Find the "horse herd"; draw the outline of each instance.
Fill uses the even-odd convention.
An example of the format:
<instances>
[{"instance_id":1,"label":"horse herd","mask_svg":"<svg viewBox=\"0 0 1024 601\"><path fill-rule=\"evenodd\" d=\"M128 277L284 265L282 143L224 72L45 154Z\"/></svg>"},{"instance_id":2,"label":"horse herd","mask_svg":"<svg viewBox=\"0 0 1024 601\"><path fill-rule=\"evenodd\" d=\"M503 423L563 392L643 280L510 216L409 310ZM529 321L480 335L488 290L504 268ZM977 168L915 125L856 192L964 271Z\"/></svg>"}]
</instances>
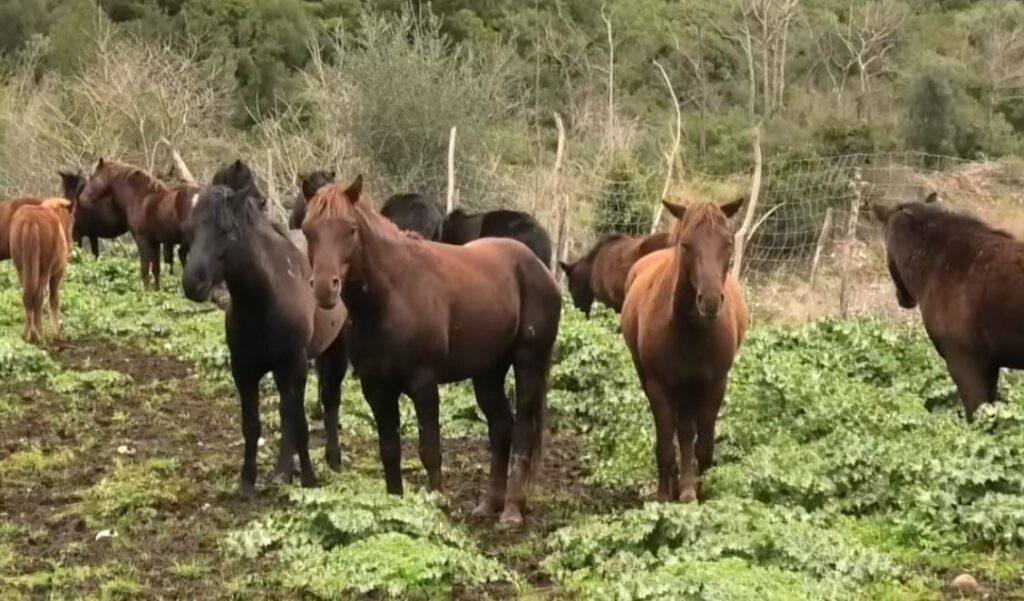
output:
<instances>
[{"instance_id":1,"label":"horse herd","mask_svg":"<svg viewBox=\"0 0 1024 601\"><path fill-rule=\"evenodd\" d=\"M327 466L341 468L338 422L342 382L351 364L374 418L387 492L403 493L398 399L403 393L412 399L419 427L419 453L432 490L442 489L438 385L469 380L487 424L491 460L488 483L472 515L508 526L521 525L529 486L539 463L544 439L548 376L560 321L562 294L550 268L551 238L531 215L513 211L445 214L438 202L419 194L395 194L378 211L364 195L361 175L347 185L336 181L334 172L318 171L301 178L287 228L271 221L251 170L240 160L220 168L208 186L167 186L141 169L100 158L89 175L61 173L65 199L20 198L0 204L0 259L14 258L26 311L25 339L40 342L43 295L49 289L54 330L59 333L59 290L72 240L87 238L98 255L97 239L131 234L138 245L143 286L160 287L160 248L173 269L174 246L183 265L182 289L189 300L206 303L215 289L225 285L231 298L224 317L231 373L240 399L244 442L242 491L250 495L255 487L257 442L260 438L259 381L270 372L279 391L282 431L275 474L290 482L297 454L301 484L312 487L317 481L310 459L304 394L310 361L315 365L325 425ZM574 305L588 316L595 299L621 313L621 330L654 416L659 501L695 501L700 495L700 478L713 464L715 429L730 370L747 330L748 315L740 285L730 272L733 253L733 219L743 207L743 199L722 206L707 202L664 204L673 218L669 231L641 238L606 236L575 263L561 263ZM901 307L920 306L926 331L947 364L970 420L981 403L994 401L1000 367L1024 368L1021 291L1024 287L1024 244L978 220L937 207L934 193L923 202L872 206L885 231L888 266ZM515 412L506 396L505 381L510 369L515 379Z\"/></svg>"}]
</instances>

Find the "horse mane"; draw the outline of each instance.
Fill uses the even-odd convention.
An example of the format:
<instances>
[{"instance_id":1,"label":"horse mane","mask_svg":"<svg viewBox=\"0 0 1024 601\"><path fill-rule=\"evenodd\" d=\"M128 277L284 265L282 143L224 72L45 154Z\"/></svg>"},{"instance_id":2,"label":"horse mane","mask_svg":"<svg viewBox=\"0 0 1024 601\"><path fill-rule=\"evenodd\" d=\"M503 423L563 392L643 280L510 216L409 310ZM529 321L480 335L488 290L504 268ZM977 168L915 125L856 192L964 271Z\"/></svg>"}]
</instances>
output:
<instances>
[{"instance_id":1,"label":"horse mane","mask_svg":"<svg viewBox=\"0 0 1024 601\"><path fill-rule=\"evenodd\" d=\"M950 238L980 236L994 236L1003 238L1014 239L1013 235L1002 229L993 227L975 216L947 210L932 204L915 202L903 204L897 207L895 211L910 216L938 234Z\"/></svg>"},{"instance_id":2,"label":"horse mane","mask_svg":"<svg viewBox=\"0 0 1024 601\"><path fill-rule=\"evenodd\" d=\"M688 233L693 230L705 227L728 227L728 218L717 204L705 201L698 201L687 206L682 220L674 219L669 234L669 239L672 244L676 244Z\"/></svg>"},{"instance_id":3,"label":"horse mane","mask_svg":"<svg viewBox=\"0 0 1024 601\"><path fill-rule=\"evenodd\" d=\"M346 218L351 217L352 207L345 193L345 185L338 183L331 183L321 187L317 192L308 202L306 206L306 220L315 219Z\"/></svg>"},{"instance_id":4,"label":"horse mane","mask_svg":"<svg viewBox=\"0 0 1024 601\"><path fill-rule=\"evenodd\" d=\"M122 181L136 187L140 182L145 189L159 191L163 192L169 190L168 186L151 174L140 168L123 162L112 160L104 160L102 169L107 172L112 182L118 181Z\"/></svg>"}]
</instances>

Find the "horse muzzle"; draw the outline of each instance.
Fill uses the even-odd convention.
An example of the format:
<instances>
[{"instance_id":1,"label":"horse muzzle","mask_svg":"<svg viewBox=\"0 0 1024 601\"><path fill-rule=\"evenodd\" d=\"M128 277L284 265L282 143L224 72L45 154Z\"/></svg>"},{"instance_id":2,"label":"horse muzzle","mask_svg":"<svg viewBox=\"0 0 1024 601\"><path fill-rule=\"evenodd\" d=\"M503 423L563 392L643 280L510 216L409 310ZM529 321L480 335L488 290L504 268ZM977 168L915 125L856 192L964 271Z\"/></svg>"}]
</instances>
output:
<instances>
[{"instance_id":1,"label":"horse muzzle","mask_svg":"<svg viewBox=\"0 0 1024 601\"><path fill-rule=\"evenodd\" d=\"M315 299L318 305L321 309L328 310L335 308L340 301L340 297L342 284L340 277L335 276L328 278L310 278L310 285Z\"/></svg>"},{"instance_id":2,"label":"horse muzzle","mask_svg":"<svg viewBox=\"0 0 1024 601\"><path fill-rule=\"evenodd\" d=\"M190 271L186 268L182 278L182 286L184 294L189 300L199 303L206 302L209 298L213 287L211 279L203 275Z\"/></svg>"},{"instance_id":3,"label":"horse muzzle","mask_svg":"<svg viewBox=\"0 0 1024 601\"><path fill-rule=\"evenodd\" d=\"M724 294L720 293L718 295L708 296L698 293L696 300L696 306L698 314L702 317L710 319L717 318L721 311L724 305Z\"/></svg>"}]
</instances>

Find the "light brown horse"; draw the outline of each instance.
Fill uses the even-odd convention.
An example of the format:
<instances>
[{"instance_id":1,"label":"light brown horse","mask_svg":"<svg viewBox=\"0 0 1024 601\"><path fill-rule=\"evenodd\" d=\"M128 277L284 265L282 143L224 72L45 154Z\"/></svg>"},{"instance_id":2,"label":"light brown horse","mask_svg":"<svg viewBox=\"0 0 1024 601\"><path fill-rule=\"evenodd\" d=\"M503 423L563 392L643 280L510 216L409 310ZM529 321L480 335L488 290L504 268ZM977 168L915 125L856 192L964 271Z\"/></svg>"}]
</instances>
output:
<instances>
[{"instance_id":1,"label":"light brown horse","mask_svg":"<svg viewBox=\"0 0 1024 601\"><path fill-rule=\"evenodd\" d=\"M589 317L595 299L620 314L625 296L625 288L626 278L632 266L642 257L668 246L668 234L660 232L641 238L619 235L607 236L598 241L587 254L573 263L559 262L560 266L567 277L570 294L576 307Z\"/></svg>"},{"instance_id":2,"label":"light brown horse","mask_svg":"<svg viewBox=\"0 0 1024 601\"><path fill-rule=\"evenodd\" d=\"M919 306L925 329L940 356L944 359L961 398L967 419L971 420L981 403L993 403L996 399L1000 368L1024 369L1024 243L972 217L945 210L934 204L936 197L933 193L923 202L904 203L893 207L873 205L875 216L884 224L888 266L900 307L910 309Z\"/></svg>"},{"instance_id":3,"label":"light brown horse","mask_svg":"<svg viewBox=\"0 0 1024 601\"><path fill-rule=\"evenodd\" d=\"M14 213L20 208L27 205L39 205L43 200L42 198L28 197L23 197L5 201L0 204L0 261L6 260L11 258L11 246L10 242L11 222Z\"/></svg>"},{"instance_id":4,"label":"light brown horse","mask_svg":"<svg viewBox=\"0 0 1024 601\"><path fill-rule=\"evenodd\" d=\"M716 423L733 360L743 340L747 325L747 310L738 282L729 272L733 249L732 219L742 204L742 199L721 207L704 201L687 207L664 203L669 212L679 220L672 223L669 248L652 253L638 261L627 278L627 290L621 318L621 328L652 410L656 433L655 453L659 480L658 501L696 501L701 484L693 466L695 454L701 476L712 466ZM678 439L682 473L681 485L675 455L674 439Z\"/></svg>"},{"instance_id":5,"label":"light brown horse","mask_svg":"<svg viewBox=\"0 0 1024 601\"><path fill-rule=\"evenodd\" d=\"M167 186L143 170L129 165L99 158L80 196L80 202L84 209L89 209L103 197L110 196L126 217L127 223L139 250L141 278L145 287L160 288L160 245L178 245L181 262L185 265L189 243L186 225L191 210L198 198L199 188L191 185Z\"/></svg>"},{"instance_id":6,"label":"light brown horse","mask_svg":"<svg viewBox=\"0 0 1024 601\"><path fill-rule=\"evenodd\" d=\"M11 255L19 276L25 313L24 339L29 342L42 343L44 339L42 322L43 298L48 288L53 333L56 338L60 333L60 287L66 268L71 245L73 222L73 204L66 199L52 198L44 200L39 204L30 204L20 207L11 218L10 231Z\"/></svg>"},{"instance_id":7,"label":"light brown horse","mask_svg":"<svg viewBox=\"0 0 1024 601\"><path fill-rule=\"evenodd\" d=\"M471 379L479 405L488 422L491 456L489 485L473 515L489 519L501 511L501 525L519 526L532 472L539 467L544 428L548 372L559 323L561 298L551 272L521 242L491 237L460 246L437 243L403 233L362 198L362 177L347 188L335 183L321 188L309 203L303 226L313 267L312 287L321 308L332 308L342 299L350 312L345 345L377 424L381 457L388 493L403 493L398 398L403 392L412 398L419 423L420 454L431 489L442 489L438 384ZM516 413L514 418L503 385L510 366L515 373Z\"/></svg>"}]
</instances>

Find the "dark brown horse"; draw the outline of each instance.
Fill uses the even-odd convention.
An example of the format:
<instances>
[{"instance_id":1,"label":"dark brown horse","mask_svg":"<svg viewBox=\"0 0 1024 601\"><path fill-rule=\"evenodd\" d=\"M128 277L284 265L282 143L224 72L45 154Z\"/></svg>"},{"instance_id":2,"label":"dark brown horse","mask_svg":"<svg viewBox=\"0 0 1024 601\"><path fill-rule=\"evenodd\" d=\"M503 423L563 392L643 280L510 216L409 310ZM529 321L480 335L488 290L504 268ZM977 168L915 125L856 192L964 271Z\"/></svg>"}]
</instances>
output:
<instances>
[{"instance_id":1,"label":"dark brown horse","mask_svg":"<svg viewBox=\"0 0 1024 601\"><path fill-rule=\"evenodd\" d=\"M145 287L153 286L160 289L160 245L179 245L179 258L185 264L189 245L186 227L190 211L198 197L199 188L191 185L167 186L141 169L125 164L100 158L94 168L80 197L80 204L89 212L100 199L108 195L124 215L139 250L141 278Z\"/></svg>"},{"instance_id":2,"label":"dark brown horse","mask_svg":"<svg viewBox=\"0 0 1024 601\"><path fill-rule=\"evenodd\" d=\"M252 189L233 191L220 185L204 188L194 209L189 226L194 235L182 282L186 296L197 303L206 301L214 287L226 282L231 297L225 320L226 338L230 353L231 371L241 404L245 448L241 480L243 493L251 493L256 479L256 453L261 431L259 412L259 384L264 375L272 373L279 392L282 434L277 471L288 482L292 477L294 452L299 454L302 484L309 487L316 483L308 452L308 430L303 402L309 359L316 359L327 439L326 454L328 466L340 470L341 458L338 436L338 417L342 382L348 365L341 331L347 316L343 305L327 310L318 309L308 284L311 273L301 232L287 232L271 224L261 209L261 202Z\"/></svg>"},{"instance_id":3,"label":"dark brown horse","mask_svg":"<svg viewBox=\"0 0 1024 601\"><path fill-rule=\"evenodd\" d=\"M116 239L129 231L126 215L109 196L101 198L85 206L78 202L88 180L81 171L73 172L59 171L64 197L77 204L75 217L73 237L76 244L83 248L87 238L94 258L99 256L99 239Z\"/></svg>"},{"instance_id":4,"label":"dark brown horse","mask_svg":"<svg viewBox=\"0 0 1024 601\"><path fill-rule=\"evenodd\" d=\"M620 314L625 295L625 282L630 269L640 258L668 246L668 233L657 233L652 235L640 238L618 235L604 237L585 255L574 263L559 262L560 266L567 276L569 290L576 308L589 317L593 303L596 299Z\"/></svg>"},{"instance_id":5,"label":"dark brown horse","mask_svg":"<svg viewBox=\"0 0 1024 601\"><path fill-rule=\"evenodd\" d=\"M74 208L70 200L54 198L20 207L11 218L10 229L10 243L12 258L18 273L21 286L25 315L24 339L29 342L43 343L42 315L44 297L48 292L54 338L60 335L60 288L65 272L70 250Z\"/></svg>"},{"instance_id":6,"label":"dark brown horse","mask_svg":"<svg viewBox=\"0 0 1024 601\"><path fill-rule=\"evenodd\" d=\"M39 205L43 200L42 198L30 197L22 197L5 201L0 204L0 261L10 259L11 257L10 234L11 220L14 214L19 208L29 205Z\"/></svg>"},{"instance_id":7,"label":"dark brown horse","mask_svg":"<svg viewBox=\"0 0 1024 601\"><path fill-rule=\"evenodd\" d=\"M307 204L315 195L320 188L334 182L335 176L335 171L317 170L307 174L302 174L298 176L299 193L293 202L289 220L289 228L294 229L301 229L306 214Z\"/></svg>"},{"instance_id":8,"label":"dark brown horse","mask_svg":"<svg viewBox=\"0 0 1024 601\"><path fill-rule=\"evenodd\" d=\"M549 234L534 217L525 212L501 209L477 214L471 214L458 209L446 216L441 229L441 241L450 244L465 244L474 240L489 237L509 238L517 240L527 246L545 266L551 266L552 244Z\"/></svg>"},{"instance_id":9,"label":"dark brown horse","mask_svg":"<svg viewBox=\"0 0 1024 601\"><path fill-rule=\"evenodd\" d=\"M656 433L655 453L658 472L658 500L691 502L697 498L701 484L693 466L695 454L701 476L712 466L716 423L733 360L744 338L748 315L738 282L729 273L733 244L731 220L744 201L740 200L722 207L709 203L699 203L687 208L665 202L667 210L679 220L672 224L669 247L640 259L629 273L621 320L622 331L653 413ZM681 487L675 454L677 438L682 472Z\"/></svg>"},{"instance_id":10,"label":"dark brown horse","mask_svg":"<svg viewBox=\"0 0 1024 601\"><path fill-rule=\"evenodd\" d=\"M548 372L560 317L561 294L551 274L522 243L490 238L459 247L432 242L404 233L374 210L369 202L361 199L362 177L346 189L337 183L322 188L309 204L303 230L309 241L315 295L322 308L335 307L342 299L350 312L346 341L350 358L376 422L387 492L402 494L398 398L404 392L413 400L419 423L421 457L431 490L442 488L438 384L471 379L481 409L488 422L491 456L489 485L473 515L488 519L500 511L502 525L521 525L528 484L539 465L544 428ZM516 414L514 418L503 385L510 366L515 372Z\"/></svg>"},{"instance_id":11,"label":"dark brown horse","mask_svg":"<svg viewBox=\"0 0 1024 601\"><path fill-rule=\"evenodd\" d=\"M1024 369L1024 251L1024 244L1005 232L995 229L972 217L947 211L934 204L936 197L933 193L923 202L904 203L894 207L873 205L875 216L884 223L888 267L900 306L909 309L919 306L925 329L940 356L944 359L961 398L967 419L971 420L981 403L993 403L996 398L1000 368Z\"/></svg>"}]
</instances>

